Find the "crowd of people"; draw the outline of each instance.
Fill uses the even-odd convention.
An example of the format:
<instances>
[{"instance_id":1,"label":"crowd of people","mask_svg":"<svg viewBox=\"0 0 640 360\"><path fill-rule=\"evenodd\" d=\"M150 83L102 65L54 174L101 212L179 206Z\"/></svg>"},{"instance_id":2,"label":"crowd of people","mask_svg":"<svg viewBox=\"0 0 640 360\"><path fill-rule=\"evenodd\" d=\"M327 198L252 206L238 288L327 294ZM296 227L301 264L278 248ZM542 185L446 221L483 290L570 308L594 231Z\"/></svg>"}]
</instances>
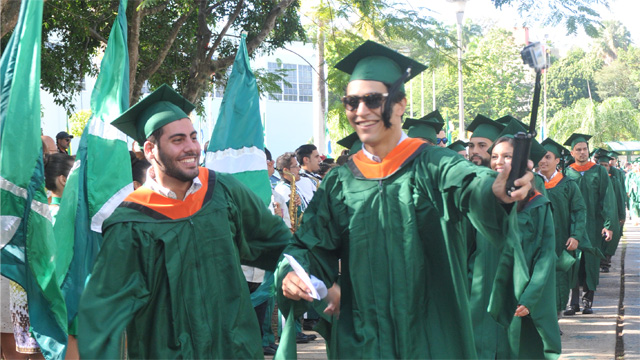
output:
<instances>
[{"instance_id":1,"label":"crowd of people","mask_svg":"<svg viewBox=\"0 0 640 360\"><path fill-rule=\"evenodd\" d=\"M351 76L342 101L354 133L339 142L346 150L335 160L322 156L314 145L306 144L273 158L268 149L263 149L273 192L268 206L233 176L199 166L202 148L188 114L194 107L180 95L165 88L166 96L148 96L111 123L137 142L130 156L135 189L102 225L103 244L81 299L78 316L69 325L68 358L258 358L268 355L290 358L296 344L317 340L301 330L314 328L326 340L328 358L439 358L532 359L557 358L561 352L559 317L593 313L600 273L609 271L629 211L640 216L640 163L627 163L624 170L617 165L618 152L589 148L590 135L575 133L568 139L550 139L531 143L529 170L507 192L507 179L510 173L516 134L526 131L527 125L509 115L496 120L478 114L469 127L469 140L450 143L438 110L418 119L403 119L407 103L403 85L427 67L377 43L367 41L335 66ZM9 308L3 308L3 358L36 358L38 343L29 333L28 310L24 289L11 282ZM55 147L44 137L46 187L50 192L50 210L56 222L56 210L74 160L67 152L71 135L60 131ZM285 321L274 336L272 315L276 306ZM7 347L13 341L16 353Z\"/></svg>"}]
</instances>

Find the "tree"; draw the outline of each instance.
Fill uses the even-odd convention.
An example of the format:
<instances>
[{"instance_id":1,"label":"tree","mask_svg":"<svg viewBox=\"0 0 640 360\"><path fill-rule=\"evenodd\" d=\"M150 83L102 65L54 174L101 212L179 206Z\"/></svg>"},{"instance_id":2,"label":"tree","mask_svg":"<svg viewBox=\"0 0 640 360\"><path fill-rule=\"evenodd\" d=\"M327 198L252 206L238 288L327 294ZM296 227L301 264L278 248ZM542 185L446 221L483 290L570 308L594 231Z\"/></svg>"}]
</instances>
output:
<instances>
[{"instance_id":1,"label":"tree","mask_svg":"<svg viewBox=\"0 0 640 360\"><path fill-rule=\"evenodd\" d=\"M297 0L264 1L258 0L129 0L127 13L128 27L128 47L130 63L130 102L135 103L140 96L144 84L149 83L151 90L163 83L175 84L180 92L190 101L198 103L205 91L210 91L215 82L224 83L227 68L233 63L237 46L237 38L241 31L247 32L247 47L250 54L272 51L295 39L304 39L305 35L299 21ZM116 13L119 1L49 0L45 4L43 18L43 39L45 43L42 56L42 87L52 93L57 103L72 111L71 99L82 87L83 78L87 75L95 75L97 68L92 61L105 44Z\"/></svg>"},{"instance_id":2,"label":"tree","mask_svg":"<svg viewBox=\"0 0 640 360\"><path fill-rule=\"evenodd\" d=\"M549 129L550 137L562 143L574 132L589 134L593 135L591 142L595 147L603 147L607 141L621 141L637 139L640 135L639 125L640 113L626 98L617 97L607 99L601 103L592 102L588 99L581 99L571 106L558 111L549 122Z\"/></svg>"},{"instance_id":3,"label":"tree","mask_svg":"<svg viewBox=\"0 0 640 360\"><path fill-rule=\"evenodd\" d=\"M595 44L596 46L596 50L605 61L608 64L617 59L619 50L626 50L631 43L631 35L627 28L619 21L613 20L608 20L603 22L603 26L598 33Z\"/></svg>"},{"instance_id":4,"label":"tree","mask_svg":"<svg viewBox=\"0 0 640 360\"><path fill-rule=\"evenodd\" d=\"M597 71L594 78L596 82L599 96L603 99L615 97L624 97L630 101L634 108L637 108L639 104L639 90L637 80L632 75L637 75L637 72L634 74L630 66L618 59L614 61L609 65Z\"/></svg>"},{"instance_id":5,"label":"tree","mask_svg":"<svg viewBox=\"0 0 640 360\"><path fill-rule=\"evenodd\" d=\"M608 7L609 0L551 0L547 1L531 0L491 0L497 9L505 5L512 5L516 7L520 15L524 18L526 22L537 22L545 26L555 27L563 22L568 34L575 34L579 28L582 28L586 34L592 37L596 37L600 26L599 15L593 6L599 4L605 7Z\"/></svg>"},{"instance_id":6,"label":"tree","mask_svg":"<svg viewBox=\"0 0 640 360\"><path fill-rule=\"evenodd\" d=\"M591 99L595 101L600 101L597 91L597 87L594 78L595 74L604 64L603 60L598 57L595 53L586 53L581 49L572 49L565 57L551 64L548 70L547 78L549 110L548 112L550 117L556 112L564 108L571 107L574 103L580 99Z\"/></svg>"}]
</instances>

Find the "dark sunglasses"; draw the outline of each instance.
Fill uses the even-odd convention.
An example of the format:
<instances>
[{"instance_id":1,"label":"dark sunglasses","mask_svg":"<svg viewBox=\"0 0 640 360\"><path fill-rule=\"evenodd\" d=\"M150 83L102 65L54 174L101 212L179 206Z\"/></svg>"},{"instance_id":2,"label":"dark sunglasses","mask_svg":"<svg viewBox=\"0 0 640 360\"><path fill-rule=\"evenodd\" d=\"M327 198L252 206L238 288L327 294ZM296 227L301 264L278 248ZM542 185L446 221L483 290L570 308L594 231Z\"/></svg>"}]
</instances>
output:
<instances>
[{"instance_id":1,"label":"dark sunglasses","mask_svg":"<svg viewBox=\"0 0 640 360\"><path fill-rule=\"evenodd\" d=\"M388 97L388 93L370 93L362 96L354 96L356 95L345 96L342 98L342 102L346 110L350 111L354 111L359 107L360 102L364 102L366 106L370 109L377 109L382 105L382 101Z\"/></svg>"},{"instance_id":2,"label":"dark sunglasses","mask_svg":"<svg viewBox=\"0 0 640 360\"><path fill-rule=\"evenodd\" d=\"M448 138L437 138L437 139L436 143L438 144L443 143L441 144L446 144L448 142Z\"/></svg>"}]
</instances>

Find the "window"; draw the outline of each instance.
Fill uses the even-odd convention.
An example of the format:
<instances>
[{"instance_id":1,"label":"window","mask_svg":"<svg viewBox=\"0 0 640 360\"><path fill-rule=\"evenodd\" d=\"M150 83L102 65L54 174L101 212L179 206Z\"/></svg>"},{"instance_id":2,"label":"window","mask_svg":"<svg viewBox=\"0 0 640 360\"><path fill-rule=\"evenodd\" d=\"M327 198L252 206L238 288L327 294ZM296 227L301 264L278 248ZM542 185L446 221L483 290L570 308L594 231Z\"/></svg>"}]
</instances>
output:
<instances>
[{"instance_id":1,"label":"window","mask_svg":"<svg viewBox=\"0 0 640 360\"><path fill-rule=\"evenodd\" d=\"M277 69L287 70L282 76L289 85L284 82L278 82L281 89L281 93L274 93L270 94L270 99L275 100L311 102L313 97L312 90L312 83L311 66L307 65L285 64L280 64L273 62L268 62L268 70L275 73Z\"/></svg>"}]
</instances>

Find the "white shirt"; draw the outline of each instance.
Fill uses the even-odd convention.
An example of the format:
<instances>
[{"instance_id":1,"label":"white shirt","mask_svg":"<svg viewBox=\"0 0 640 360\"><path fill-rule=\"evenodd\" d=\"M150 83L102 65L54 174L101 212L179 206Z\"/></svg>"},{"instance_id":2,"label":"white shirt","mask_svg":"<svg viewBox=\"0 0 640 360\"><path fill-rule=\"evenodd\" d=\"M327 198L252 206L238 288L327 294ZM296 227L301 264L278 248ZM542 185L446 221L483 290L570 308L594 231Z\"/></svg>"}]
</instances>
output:
<instances>
[{"instance_id":1,"label":"white shirt","mask_svg":"<svg viewBox=\"0 0 640 360\"><path fill-rule=\"evenodd\" d=\"M192 184L185 194L185 197L182 199L178 199L176 193L171 190L160 185L151 175L153 174L152 167L147 170L146 182L145 180L144 186L148 187L153 191L159 194L168 198L179 200L183 200L189 195L194 193L199 190L202 186L201 180L197 176L192 180Z\"/></svg>"},{"instance_id":2,"label":"white shirt","mask_svg":"<svg viewBox=\"0 0 640 360\"><path fill-rule=\"evenodd\" d=\"M546 183L547 182L551 181L558 173L558 172L557 168L548 180L546 177L542 172L538 171L538 174L542 176Z\"/></svg>"},{"instance_id":3,"label":"white shirt","mask_svg":"<svg viewBox=\"0 0 640 360\"><path fill-rule=\"evenodd\" d=\"M369 152L365 149L364 143L363 142L362 147L363 153L371 160L378 163L383 162L381 158ZM400 144L403 141L408 138L408 135L403 131L401 131L401 137L397 145L396 146Z\"/></svg>"}]
</instances>

